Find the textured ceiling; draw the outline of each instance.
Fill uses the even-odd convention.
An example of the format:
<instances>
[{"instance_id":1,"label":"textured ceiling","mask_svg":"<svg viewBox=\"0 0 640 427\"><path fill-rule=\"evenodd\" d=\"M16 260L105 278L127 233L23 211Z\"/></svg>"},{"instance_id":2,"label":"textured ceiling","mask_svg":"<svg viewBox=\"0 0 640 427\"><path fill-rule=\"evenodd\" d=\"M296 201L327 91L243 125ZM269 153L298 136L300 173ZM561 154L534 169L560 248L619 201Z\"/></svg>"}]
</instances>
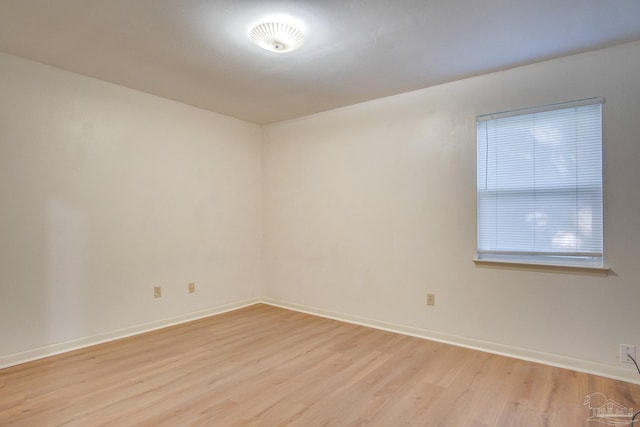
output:
<instances>
[{"instance_id":1,"label":"textured ceiling","mask_svg":"<svg viewBox=\"0 0 640 427\"><path fill-rule=\"evenodd\" d=\"M640 0L547 0L525 1L503 0L301 0L294 1L196 0L0 0L0 50L51 65L259 124L270 123L516 66L640 39ZM251 44L247 36L250 25L265 16L279 13L294 16L305 26L306 42L301 50L285 54L270 53Z\"/></svg>"}]
</instances>

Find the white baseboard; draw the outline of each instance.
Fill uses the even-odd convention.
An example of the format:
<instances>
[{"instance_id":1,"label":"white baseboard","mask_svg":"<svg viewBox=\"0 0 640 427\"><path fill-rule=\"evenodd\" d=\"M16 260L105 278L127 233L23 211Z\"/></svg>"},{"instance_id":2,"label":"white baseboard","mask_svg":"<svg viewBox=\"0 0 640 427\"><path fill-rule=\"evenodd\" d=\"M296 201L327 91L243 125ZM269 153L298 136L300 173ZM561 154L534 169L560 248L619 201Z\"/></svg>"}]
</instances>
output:
<instances>
[{"instance_id":1,"label":"white baseboard","mask_svg":"<svg viewBox=\"0 0 640 427\"><path fill-rule=\"evenodd\" d=\"M204 310L96 335L54 344L10 355L0 356L0 369L59 354L131 336L224 313L260 303L368 327L467 348L571 370L605 377L640 385L640 379L635 371L573 358L464 337L358 316L271 298L262 297L214 307Z\"/></svg>"},{"instance_id":2,"label":"white baseboard","mask_svg":"<svg viewBox=\"0 0 640 427\"><path fill-rule=\"evenodd\" d=\"M246 307L260 302L259 297L254 299L246 300L214 307L200 311L138 325L117 330L96 335L53 344L26 351L8 355L0 356L0 369L59 354L127 337L192 321Z\"/></svg>"},{"instance_id":3,"label":"white baseboard","mask_svg":"<svg viewBox=\"0 0 640 427\"><path fill-rule=\"evenodd\" d=\"M368 327L415 337L499 355L595 375L640 385L640 380L636 371L616 367L568 357L526 349L470 338L447 334L435 331L358 316L290 302L276 299L262 297L262 303L305 313Z\"/></svg>"}]
</instances>

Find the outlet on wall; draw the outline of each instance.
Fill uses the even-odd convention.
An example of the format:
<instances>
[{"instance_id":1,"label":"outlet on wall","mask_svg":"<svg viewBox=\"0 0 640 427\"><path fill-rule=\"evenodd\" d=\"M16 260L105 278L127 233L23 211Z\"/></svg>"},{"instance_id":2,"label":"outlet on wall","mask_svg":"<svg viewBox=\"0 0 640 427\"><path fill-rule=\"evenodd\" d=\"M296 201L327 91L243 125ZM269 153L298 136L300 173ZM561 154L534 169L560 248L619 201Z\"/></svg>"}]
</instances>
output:
<instances>
[{"instance_id":1,"label":"outlet on wall","mask_svg":"<svg viewBox=\"0 0 640 427\"><path fill-rule=\"evenodd\" d=\"M160 298L161 296L161 286L155 286L154 289L154 298Z\"/></svg>"},{"instance_id":2,"label":"outlet on wall","mask_svg":"<svg viewBox=\"0 0 640 427\"><path fill-rule=\"evenodd\" d=\"M428 293L427 295L426 302L428 306L435 306L435 294L431 293Z\"/></svg>"},{"instance_id":3,"label":"outlet on wall","mask_svg":"<svg viewBox=\"0 0 640 427\"><path fill-rule=\"evenodd\" d=\"M194 293L195 291L195 282L190 282L188 285L188 292L190 293Z\"/></svg>"},{"instance_id":4,"label":"outlet on wall","mask_svg":"<svg viewBox=\"0 0 640 427\"><path fill-rule=\"evenodd\" d=\"M634 345L632 345L620 344L620 355L619 357L621 362L628 363L633 363L632 359L631 358L635 359L637 362L636 355L636 349Z\"/></svg>"}]
</instances>

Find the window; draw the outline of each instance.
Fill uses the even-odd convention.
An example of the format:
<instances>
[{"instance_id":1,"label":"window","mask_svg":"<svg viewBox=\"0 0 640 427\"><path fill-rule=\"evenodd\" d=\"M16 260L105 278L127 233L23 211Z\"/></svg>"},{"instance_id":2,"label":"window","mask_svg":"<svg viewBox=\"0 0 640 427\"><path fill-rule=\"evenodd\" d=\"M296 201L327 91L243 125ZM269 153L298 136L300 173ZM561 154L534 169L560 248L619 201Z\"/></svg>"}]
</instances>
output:
<instances>
[{"instance_id":1,"label":"window","mask_svg":"<svg viewBox=\"0 0 640 427\"><path fill-rule=\"evenodd\" d=\"M477 203L478 225L478 259L568 265L602 265L603 255L602 172L602 97L530 109L480 116L477 120Z\"/></svg>"}]
</instances>

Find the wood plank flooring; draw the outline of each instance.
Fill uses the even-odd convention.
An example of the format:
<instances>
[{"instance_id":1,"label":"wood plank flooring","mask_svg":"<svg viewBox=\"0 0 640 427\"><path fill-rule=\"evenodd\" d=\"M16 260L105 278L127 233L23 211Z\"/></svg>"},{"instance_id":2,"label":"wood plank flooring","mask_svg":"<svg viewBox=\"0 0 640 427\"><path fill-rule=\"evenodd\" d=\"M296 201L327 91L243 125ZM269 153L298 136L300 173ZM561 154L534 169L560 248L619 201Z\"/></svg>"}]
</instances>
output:
<instances>
[{"instance_id":1,"label":"wood plank flooring","mask_svg":"<svg viewBox=\"0 0 640 427\"><path fill-rule=\"evenodd\" d=\"M604 425L586 420L592 414L583 403L587 395L598 392L627 407L640 408L640 386L372 329L260 304L201 320L0 370L0 426L305 426L560 426Z\"/></svg>"}]
</instances>

